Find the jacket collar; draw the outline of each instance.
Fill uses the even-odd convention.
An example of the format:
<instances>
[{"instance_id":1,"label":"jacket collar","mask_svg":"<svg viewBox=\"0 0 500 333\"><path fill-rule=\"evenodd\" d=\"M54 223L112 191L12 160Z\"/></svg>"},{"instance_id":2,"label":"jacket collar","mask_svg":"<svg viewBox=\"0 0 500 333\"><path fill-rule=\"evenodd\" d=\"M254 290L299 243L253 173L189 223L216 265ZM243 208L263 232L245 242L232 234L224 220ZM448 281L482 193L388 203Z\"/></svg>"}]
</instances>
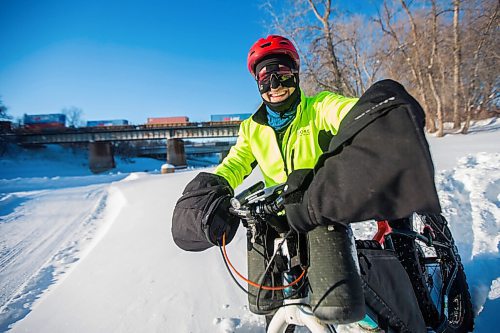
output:
<instances>
[{"instance_id":1,"label":"jacket collar","mask_svg":"<svg viewBox=\"0 0 500 333\"><path fill-rule=\"evenodd\" d=\"M269 126L267 118L267 114L266 105L263 103L261 103L261 104L255 113L253 114L252 119L254 121L258 123L258 124L265 125Z\"/></svg>"}]
</instances>

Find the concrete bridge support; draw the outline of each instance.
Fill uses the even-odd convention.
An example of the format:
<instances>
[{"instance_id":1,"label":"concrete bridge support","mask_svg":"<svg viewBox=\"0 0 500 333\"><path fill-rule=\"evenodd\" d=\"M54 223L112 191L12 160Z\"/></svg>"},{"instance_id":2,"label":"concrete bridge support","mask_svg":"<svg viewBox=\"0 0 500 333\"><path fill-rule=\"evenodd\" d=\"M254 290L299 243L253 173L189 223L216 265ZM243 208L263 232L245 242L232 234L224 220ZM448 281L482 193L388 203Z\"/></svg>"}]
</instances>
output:
<instances>
[{"instance_id":1,"label":"concrete bridge support","mask_svg":"<svg viewBox=\"0 0 500 333\"><path fill-rule=\"evenodd\" d=\"M167 163L172 165L176 167L186 167L187 165L184 144L183 140L177 138L167 139Z\"/></svg>"},{"instance_id":2,"label":"concrete bridge support","mask_svg":"<svg viewBox=\"0 0 500 333\"><path fill-rule=\"evenodd\" d=\"M111 142L89 142L89 166L90 170L94 173L98 173L106 171L115 168L115 163L113 153L113 148Z\"/></svg>"}]
</instances>

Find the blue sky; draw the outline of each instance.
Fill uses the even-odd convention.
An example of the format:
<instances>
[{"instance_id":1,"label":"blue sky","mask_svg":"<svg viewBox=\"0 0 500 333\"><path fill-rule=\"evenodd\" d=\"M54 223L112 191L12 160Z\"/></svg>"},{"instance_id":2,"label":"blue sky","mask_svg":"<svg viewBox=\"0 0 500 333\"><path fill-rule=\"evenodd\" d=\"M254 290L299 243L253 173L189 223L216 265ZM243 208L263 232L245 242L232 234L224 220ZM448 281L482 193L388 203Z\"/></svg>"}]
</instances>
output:
<instances>
[{"instance_id":1,"label":"blue sky","mask_svg":"<svg viewBox=\"0 0 500 333\"><path fill-rule=\"evenodd\" d=\"M267 17L260 7L261 1L196 1L145 1L124 1L0 0L0 97L15 119L25 114L59 113L63 108L74 106L82 108L84 120L126 119L135 124L144 123L148 117L187 116L193 121L208 121L211 114L240 113L252 113L261 101L254 82L246 68L246 55L253 42L268 33L265 23ZM354 1L353 10L360 6L358 1Z\"/></svg>"}]
</instances>

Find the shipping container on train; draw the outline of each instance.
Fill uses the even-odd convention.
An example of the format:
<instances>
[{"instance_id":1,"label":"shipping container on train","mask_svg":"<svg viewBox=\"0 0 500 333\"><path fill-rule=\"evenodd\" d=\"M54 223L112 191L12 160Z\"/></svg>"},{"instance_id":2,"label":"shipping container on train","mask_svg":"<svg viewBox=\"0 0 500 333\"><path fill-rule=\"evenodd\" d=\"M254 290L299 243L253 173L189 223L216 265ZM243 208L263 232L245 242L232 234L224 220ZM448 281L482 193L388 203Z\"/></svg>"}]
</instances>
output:
<instances>
[{"instance_id":1,"label":"shipping container on train","mask_svg":"<svg viewBox=\"0 0 500 333\"><path fill-rule=\"evenodd\" d=\"M242 121L252 116L252 114L250 113L246 113L242 114L223 114L211 115L211 121L214 122L233 121Z\"/></svg>"},{"instance_id":2,"label":"shipping container on train","mask_svg":"<svg viewBox=\"0 0 500 333\"><path fill-rule=\"evenodd\" d=\"M172 124L185 124L189 122L189 118L185 116L177 116L173 117L152 117L147 119L147 124L151 125Z\"/></svg>"},{"instance_id":3,"label":"shipping container on train","mask_svg":"<svg viewBox=\"0 0 500 333\"><path fill-rule=\"evenodd\" d=\"M127 125L129 124L128 120L122 119L115 119L111 120L97 120L87 121L86 126L87 127L99 127L118 126L122 126Z\"/></svg>"},{"instance_id":4,"label":"shipping container on train","mask_svg":"<svg viewBox=\"0 0 500 333\"><path fill-rule=\"evenodd\" d=\"M0 133L6 132L10 132L12 129L12 122L10 121L0 121Z\"/></svg>"},{"instance_id":5,"label":"shipping container on train","mask_svg":"<svg viewBox=\"0 0 500 333\"><path fill-rule=\"evenodd\" d=\"M54 123L65 123L67 117L63 114L45 114L31 115L25 114L24 117L24 124L33 124Z\"/></svg>"},{"instance_id":6,"label":"shipping container on train","mask_svg":"<svg viewBox=\"0 0 500 333\"><path fill-rule=\"evenodd\" d=\"M34 130L57 129L65 127L66 120L66 116L63 114L47 114L29 115L25 114L23 119L25 129Z\"/></svg>"}]
</instances>

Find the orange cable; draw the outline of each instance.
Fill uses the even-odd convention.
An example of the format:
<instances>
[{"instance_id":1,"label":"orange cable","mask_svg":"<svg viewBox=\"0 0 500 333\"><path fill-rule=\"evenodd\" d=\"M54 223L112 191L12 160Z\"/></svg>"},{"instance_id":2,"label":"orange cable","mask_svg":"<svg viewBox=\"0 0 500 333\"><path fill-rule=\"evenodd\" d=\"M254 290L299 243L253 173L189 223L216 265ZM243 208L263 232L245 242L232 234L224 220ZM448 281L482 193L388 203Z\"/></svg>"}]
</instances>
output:
<instances>
[{"instance_id":1,"label":"orange cable","mask_svg":"<svg viewBox=\"0 0 500 333\"><path fill-rule=\"evenodd\" d=\"M236 270L230 261L227 255L226 250L226 235L224 232L223 236L222 243L224 257L228 264L231 268L238 276L249 284L257 288L260 288L264 290L271 290L275 291L279 290L283 290L296 284L303 278L306 272L306 269L304 269L298 278L289 284L285 286L272 287L261 285L246 278Z\"/></svg>"}]
</instances>

